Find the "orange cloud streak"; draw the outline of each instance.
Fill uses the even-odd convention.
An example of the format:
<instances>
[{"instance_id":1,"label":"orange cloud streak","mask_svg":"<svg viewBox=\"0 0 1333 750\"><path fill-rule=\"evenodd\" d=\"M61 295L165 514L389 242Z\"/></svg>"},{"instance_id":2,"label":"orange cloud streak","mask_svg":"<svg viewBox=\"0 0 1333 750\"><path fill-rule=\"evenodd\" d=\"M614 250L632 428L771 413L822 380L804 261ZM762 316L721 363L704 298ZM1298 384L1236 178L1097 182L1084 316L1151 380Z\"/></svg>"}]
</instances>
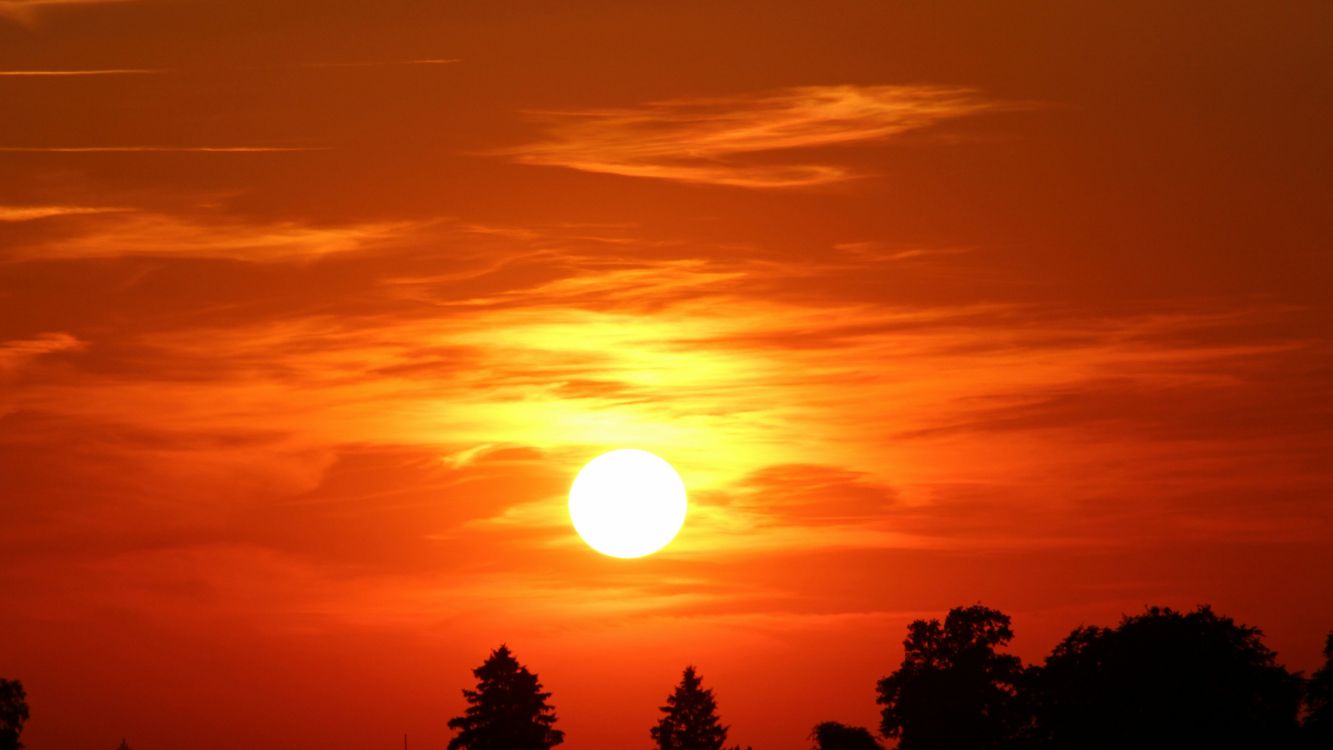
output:
<instances>
[{"instance_id":1,"label":"orange cloud streak","mask_svg":"<svg viewBox=\"0 0 1333 750\"><path fill-rule=\"evenodd\" d=\"M950 119L996 109L998 105L984 100L969 89L922 86L801 86L765 95L662 101L631 108L538 112L549 133L545 140L498 152L524 164L566 167L582 171L749 188L784 188L819 185L858 177L853 169L833 163L767 163L744 160L747 155L885 140Z\"/></svg>"}]
</instances>

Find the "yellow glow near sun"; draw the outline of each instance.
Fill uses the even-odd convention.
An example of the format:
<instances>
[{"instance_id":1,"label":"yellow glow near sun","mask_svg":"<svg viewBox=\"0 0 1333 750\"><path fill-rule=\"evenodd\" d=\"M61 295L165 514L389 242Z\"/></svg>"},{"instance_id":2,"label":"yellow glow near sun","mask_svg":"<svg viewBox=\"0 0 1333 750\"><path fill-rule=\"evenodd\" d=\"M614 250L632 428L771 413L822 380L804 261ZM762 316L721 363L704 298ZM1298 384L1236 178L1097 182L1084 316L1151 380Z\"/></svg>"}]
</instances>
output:
<instances>
[{"instance_id":1,"label":"yellow glow near sun","mask_svg":"<svg viewBox=\"0 0 1333 750\"><path fill-rule=\"evenodd\" d=\"M635 449L619 449L600 455L584 466L575 479L569 494L569 512L574 528L589 546L605 555L622 558L635 558L654 553L668 544L683 526L687 510L687 499L683 481L669 463L652 453Z\"/></svg>"}]
</instances>

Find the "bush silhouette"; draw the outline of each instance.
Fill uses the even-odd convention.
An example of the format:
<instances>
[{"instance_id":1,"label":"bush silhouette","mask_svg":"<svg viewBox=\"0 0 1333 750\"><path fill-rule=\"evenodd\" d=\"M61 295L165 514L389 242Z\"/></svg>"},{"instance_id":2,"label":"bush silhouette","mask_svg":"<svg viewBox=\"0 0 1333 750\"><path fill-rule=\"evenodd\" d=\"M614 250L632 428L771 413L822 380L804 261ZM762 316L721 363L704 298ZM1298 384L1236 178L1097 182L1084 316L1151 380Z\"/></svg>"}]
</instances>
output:
<instances>
[{"instance_id":1,"label":"bush silhouette","mask_svg":"<svg viewBox=\"0 0 1333 750\"><path fill-rule=\"evenodd\" d=\"M1035 715L1034 736L1045 748L1091 750L1118 748L1291 748L1296 734L1301 680L1275 663L1275 655L1261 643L1261 632L1216 615L1206 606L1195 611L1185 614L1168 609L1151 608L1144 614L1126 618L1115 628L1081 627L1072 632L1033 673L1028 693Z\"/></svg>"},{"instance_id":2,"label":"bush silhouette","mask_svg":"<svg viewBox=\"0 0 1333 750\"><path fill-rule=\"evenodd\" d=\"M448 744L449 750L546 750L564 741L564 732L553 728L556 721L554 709L546 703L551 694L543 691L537 676L518 663L506 645L500 645L473 674L478 680L477 689L462 691L468 703L464 715L450 719L447 726L459 732Z\"/></svg>"},{"instance_id":3,"label":"bush silhouette","mask_svg":"<svg viewBox=\"0 0 1333 750\"><path fill-rule=\"evenodd\" d=\"M693 666L686 666L681 680L660 710L664 715L649 732L658 750L721 750L726 740L728 728L720 723L716 711L716 703L712 690L702 688L701 680Z\"/></svg>"},{"instance_id":4,"label":"bush silhouette","mask_svg":"<svg viewBox=\"0 0 1333 750\"><path fill-rule=\"evenodd\" d=\"M898 670L878 682L878 703L882 706L880 731L884 736L899 739L898 750L987 750L1004 746L1020 727L1015 697L1023 666L1017 657L996 652L1013 638L1009 617L994 609L977 605L951 609L944 620L916 620L909 625L903 660Z\"/></svg>"},{"instance_id":5,"label":"bush silhouette","mask_svg":"<svg viewBox=\"0 0 1333 750\"><path fill-rule=\"evenodd\" d=\"M816 725L813 729L810 736L815 743L812 750L882 750L882 747L869 730L863 727L854 727L831 721L827 721Z\"/></svg>"},{"instance_id":6,"label":"bush silhouette","mask_svg":"<svg viewBox=\"0 0 1333 750\"><path fill-rule=\"evenodd\" d=\"M30 716L26 700L26 694L20 681L0 678L0 750L21 750L24 746L20 739L24 725Z\"/></svg>"}]
</instances>

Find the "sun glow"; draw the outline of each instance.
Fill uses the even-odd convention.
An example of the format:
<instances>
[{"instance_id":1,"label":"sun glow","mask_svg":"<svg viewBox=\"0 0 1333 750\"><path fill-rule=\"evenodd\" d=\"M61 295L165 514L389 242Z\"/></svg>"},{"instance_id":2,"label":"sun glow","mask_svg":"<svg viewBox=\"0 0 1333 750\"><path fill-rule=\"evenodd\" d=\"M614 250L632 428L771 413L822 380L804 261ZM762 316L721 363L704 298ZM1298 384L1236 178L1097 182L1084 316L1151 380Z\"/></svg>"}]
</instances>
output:
<instances>
[{"instance_id":1,"label":"sun glow","mask_svg":"<svg viewBox=\"0 0 1333 750\"><path fill-rule=\"evenodd\" d=\"M600 455L584 466L575 479L569 494L569 512L574 528L589 546L605 555L622 558L636 558L651 554L665 547L677 534L683 525L687 510L687 499L683 481L669 463L652 453L635 449L620 449Z\"/></svg>"}]
</instances>

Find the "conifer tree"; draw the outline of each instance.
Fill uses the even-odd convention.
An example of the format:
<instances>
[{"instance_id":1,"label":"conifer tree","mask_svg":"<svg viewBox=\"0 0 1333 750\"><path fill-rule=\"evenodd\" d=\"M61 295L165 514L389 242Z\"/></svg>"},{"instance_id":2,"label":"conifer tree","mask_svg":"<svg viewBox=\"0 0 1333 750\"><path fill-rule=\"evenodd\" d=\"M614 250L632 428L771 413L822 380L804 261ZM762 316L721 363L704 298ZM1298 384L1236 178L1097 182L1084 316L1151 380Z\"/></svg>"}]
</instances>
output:
<instances>
[{"instance_id":1,"label":"conifer tree","mask_svg":"<svg viewBox=\"0 0 1333 750\"><path fill-rule=\"evenodd\" d=\"M478 680L477 689L462 691L469 705L463 715L450 719L448 726L459 731L448 743L448 750L548 750L564 741L564 732L554 728L556 717L554 710L547 702L552 693L544 692L537 676L517 662L506 645L500 645L473 674Z\"/></svg>"},{"instance_id":2,"label":"conifer tree","mask_svg":"<svg viewBox=\"0 0 1333 750\"><path fill-rule=\"evenodd\" d=\"M665 706L659 707L664 715L650 733L659 750L721 750L725 742L728 728L720 724L716 711L716 703L712 690L702 688L701 680L693 666L686 666L682 679L668 698Z\"/></svg>"}]
</instances>

